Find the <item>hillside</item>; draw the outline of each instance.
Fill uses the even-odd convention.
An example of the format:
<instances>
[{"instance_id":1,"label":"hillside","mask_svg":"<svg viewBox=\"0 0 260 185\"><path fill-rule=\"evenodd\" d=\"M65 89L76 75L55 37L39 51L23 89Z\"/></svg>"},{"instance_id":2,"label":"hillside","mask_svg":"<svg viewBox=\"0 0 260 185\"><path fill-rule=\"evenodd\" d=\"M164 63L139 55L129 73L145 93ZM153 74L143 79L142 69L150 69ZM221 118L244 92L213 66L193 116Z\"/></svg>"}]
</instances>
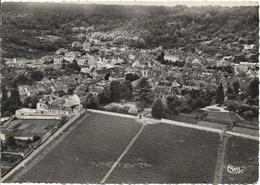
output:
<instances>
[{"instance_id":1,"label":"hillside","mask_svg":"<svg viewBox=\"0 0 260 185\"><path fill-rule=\"evenodd\" d=\"M258 47L258 7L215 7L211 6L205 7L195 7L177 6L173 7L151 6L93 5L33 3L2 3L3 33L3 57L21 57L32 58L41 56L54 51L61 47L67 47L73 40L72 28L81 26L88 27L93 26L95 32L115 35L119 35L125 39L131 37L137 38L138 43L124 42L132 47L147 48L162 46L165 48L177 48L182 47L188 51L193 51L196 49L200 49L213 56L216 52L221 52L227 55L234 55L241 52L233 48L226 47L227 43L250 44L256 44ZM202 47L201 43L206 42L212 43L206 47ZM258 54L256 49L255 54Z\"/></svg>"}]
</instances>

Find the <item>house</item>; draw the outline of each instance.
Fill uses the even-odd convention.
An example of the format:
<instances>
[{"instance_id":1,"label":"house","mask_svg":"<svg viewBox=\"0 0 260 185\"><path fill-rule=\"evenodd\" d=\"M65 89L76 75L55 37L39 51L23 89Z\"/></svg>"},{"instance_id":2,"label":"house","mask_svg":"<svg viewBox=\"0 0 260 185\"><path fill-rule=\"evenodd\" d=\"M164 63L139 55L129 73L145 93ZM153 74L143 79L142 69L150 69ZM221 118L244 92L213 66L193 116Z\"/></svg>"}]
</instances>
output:
<instances>
[{"instance_id":1,"label":"house","mask_svg":"<svg viewBox=\"0 0 260 185\"><path fill-rule=\"evenodd\" d=\"M130 114L137 115L138 113L138 109L136 104L131 104L129 109L128 112Z\"/></svg>"},{"instance_id":2,"label":"house","mask_svg":"<svg viewBox=\"0 0 260 185\"><path fill-rule=\"evenodd\" d=\"M253 44L244 44L243 47L244 52L245 51L249 51L253 49L254 49L255 45Z\"/></svg>"},{"instance_id":3,"label":"house","mask_svg":"<svg viewBox=\"0 0 260 185\"><path fill-rule=\"evenodd\" d=\"M177 81L174 81L171 86L173 88L177 88L181 86Z\"/></svg>"},{"instance_id":4,"label":"house","mask_svg":"<svg viewBox=\"0 0 260 185\"><path fill-rule=\"evenodd\" d=\"M197 66L201 67L202 66L202 62L198 59L196 58L191 62L193 66Z\"/></svg>"},{"instance_id":5,"label":"house","mask_svg":"<svg viewBox=\"0 0 260 185\"><path fill-rule=\"evenodd\" d=\"M84 55L86 56L82 56L87 59L88 63L92 63L96 62L96 58L94 56L90 55Z\"/></svg>"},{"instance_id":6,"label":"house","mask_svg":"<svg viewBox=\"0 0 260 185\"><path fill-rule=\"evenodd\" d=\"M84 66L88 63L86 61L88 60L86 59L82 57L82 58L77 59L77 64L80 66Z\"/></svg>"},{"instance_id":7,"label":"house","mask_svg":"<svg viewBox=\"0 0 260 185\"><path fill-rule=\"evenodd\" d=\"M29 64L31 64L35 62L35 60L31 60L22 58L15 58L11 59L5 58L6 62L6 65L16 67L23 67Z\"/></svg>"},{"instance_id":8,"label":"house","mask_svg":"<svg viewBox=\"0 0 260 185\"><path fill-rule=\"evenodd\" d=\"M39 62L43 64L44 63L53 63L53 56L44 56L40 58L39 61Z\"/></svg>"},{"instance_id":9,"label":"house","mask_svg":"<svg viewBox=\"0 0 260 185\"><path fill-rule=\"evenodd\" d=\"M75 94L68 96L65 100L65 102L63 106L66 107L75 107L81 105L81 102L79 96L76 94Z\"/></svg>"},{"instance_id":10,"label":"house","mask_svg":"<svg viewBox=\"0 0 260 185\"><path fill-rule=\"evenodd\" d=\"M115 59L114 58L111 60L111 64L116 65L121 65L124 61L124 60L118 57L119 58Z\"/></svg>"},{"instance_id":11,"label":"house","mask_svg":"<svg viewBox=\"0 0 260 185\"><path fill-rule=\"evenodd\" d=\"M53 64L56 65L62 65L62 64L64 60L64 56L62 55L58 55L54 56L53 60Z\"/></svg>"},{"instance_id":12,"label":"house","mask_svg":"<svg viewBox=\"0 0 260 185\"><path fill-rule=\"evenodd\" d=\"M63 55L68 52L68 50L64 48L60 48L54 53L57 55Z\"/></svg>"},{"instance_id":13,"label":"house","mask_svg":"<svg viewBox=\"0 0 260 185\"><path fill-rule=\"evenodd\" d=\"M87 74L90 72L90 68L86 67L83 68L82 67L80 72Z\"/></svg>"},{"instance_id":14,"label":"house","mask_svg":"<svg viewBox=\"0 0 260 185\"><path fill-rule=\"evenodd\" d=\"M85 33L86 32L86 28L84 27L73 27L72 29L73 33Z\"/></svg>"},{"instance_id":15,"label":"house","mask_svg":"<svg viewBox=\"0 0 260 185\"><path fill-rule=\"evenodd\" d=\"M91 47L91 44L87 41L86 40L83 44L83 46L82 46L84 51L89 52Z\"/></svg>"},{"instance_id":16,"label":"house","mask_svg":"<svg viewBox=\"0 0 260 185\"><path fill-rule=\"evenodd\" d=\"M39 82L37 82L42 84L47 88L55 85L54 81L49 79L45 77Z\"/></svg>"},{"instance_id":17,"label":"house","mask_svg":"<svg viewBox=\"0 0 260 185\"><path fill-rule=\"evenodd\" d=\"M149 76L148 73L149 75L149 70L145 69L144 69L141 71L142 77L148 77Z\"/></svg>"},{"instance_id":18,"label":"house","mask_svg":"<svg viewBox=\"0 0 260 185\"><path fill-rule=\"evenodd\" d=\"M18 85L18 90L19 96L21 101L24 102L25 98L29 97L30 95L31 97L31 94L29 90L30 88L30 86L26 85L20 85L19 87Z\"/></svg>"},{"instance_id":19,"label":"house","mask_svg":"<svg viewBox=\"0 0 260 185\"><path fill-rule=\"evenodd\" d=\"M0 142L1 144L6 142L6 141L8 137L8 131L5 129L0 129Z\"/></svg>"},{"instance_id":20,"label":"house","mask_svg":"<svg viewBox=\"0 0 260 185\"><path fill-rule=\"evenodd\" d=\"M67 52L66 54L65 52L64 59L64 60L70 62L71 63L78 58L81 57L81 53L79 52Z\"/></svg>"},{"instance_id":21,"label":"house","mask_svg":"<svg viewBox=\"0 0 260 185\"><path fill-rule=\"evenodd\" d=\"M129 54L128 57L132 62L135 58L135 55L131 54Z\"/></svg>"},{"instance_id":22,"label":"house","mask_svg":"<svg viewBox=\"0 0 260 185\"><path fill-rule=\"evenodd\" d=\"M199 86L193 85L184 85L183 84L182 89L194 90L198 90L201 88Z\"/></svg>"},{"instance_id":23,"label":"house","mask_svg":"<svg viewBox=\"0 0 260 185\"><path fill-rule=\"evenodd\" d=\"M142 66L139 60L137 60L133 63L132 64L132 68L139 67L141 67Z\"/></svg>"},{"instance_id":24,"label":"house","mask_svg":"<svg viewBox=\"0 0 260 185\"><path fill-rule=\"evenodd\" d=\"M167 60L170 62L175 62L180 60L178 56L170 55L165 55L164 58L165 62Z\"/></svg>"},{"instance_id":25,"label":"house","mask_svg":"<svg viewBox=\"0 0 260 185\"><path fill-rule=\"evenodd\" d=\"M72 48L81 49L83 48L83 44L79 42L73 42L72 44Z\"/></svg>"},{"instance_id":26,"label":"house","mask_svg":"<svg viewBox=\"0 0 260 185\"><path fill-rule=\"evenodd\" d=\"M231 64L231 62L232 56L226 56L224 57L220 60L216 62L216 66L219 67L230 66Z\"/></svg>"},{"instance_id":27,"label":"house","mask_svg":"<svg viewBox=\"0 0 260 185\"><path fill-rule=\"evenodd\" d=\"M63 118L61 117L68 116L69 116L69 112L67 111L58 110L48 109L46 105L42 103L37 103L37 107L36 109L24 108L23 108L16 110L15 115L16 118L21 119L55 119L59 120Z\"/></svg>"},{"instance_id":28,"label":"house","mask_svg":"<svg viewBox=\"0 0 260 185\"><path fill-rule=\"evenodd\" d=\"M249 69L252 69L253 70L257 68L258 66L259 68L259 64L257 63L244 62L240 62L239 65L241 66L245 66Z\"/></svg>"}]
</instances>

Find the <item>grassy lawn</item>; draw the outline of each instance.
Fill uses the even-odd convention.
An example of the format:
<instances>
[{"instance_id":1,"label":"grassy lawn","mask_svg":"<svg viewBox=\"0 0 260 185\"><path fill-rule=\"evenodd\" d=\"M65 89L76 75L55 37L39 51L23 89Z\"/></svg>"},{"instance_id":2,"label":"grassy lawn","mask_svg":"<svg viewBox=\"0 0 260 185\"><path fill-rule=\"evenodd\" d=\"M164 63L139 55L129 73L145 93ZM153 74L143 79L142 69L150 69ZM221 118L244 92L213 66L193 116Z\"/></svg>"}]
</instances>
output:
<instances>
[{"instance_id":1,"label":"grassy lawn","mask_svg":"<svg viewBox=\"0 0 260 185\"><path fill-rule=\"evenodd\" d=\"M206 112L208 113L207 118L211 120L211 119L216 121L217 122L228 124L232 122L233 121L231 117L230 116L229 112Z\"/></svg>"},{"instance_id":2,"label":"grassy lawn","mask_svg":"<svg viewBox=\"0 0 260 185\"><path fill-rule=\"evenodd\" d=\"M112 163L116 160L126 147L130 141L138 131L141 125L133 120L131 119L92 113L75 128L52 150L40 161L18 179L18 182L34 182L57 183L99 183L110 168L109 162Z\"/></svg>"},{"instance_id":3,"label":"grassy lawn","mask_svg":"<svg viewBox=\"0 0 260 185\"><path fill-rule=\"evenodd\" d=\"M258 178L258 152L259 142L252 140L236 137L232 136L234 137L229 138L228 141L226 151L224 167L223 174L223 183L249 183L251 184L257 182ZM233 166L239 167L243 167L244 165L245 169L244 172L239 174L234 174L228 173L227 168L227 167L230 163Z\"/></svg>"},{"instance_id":4,"label":"grassy lawn","mask_svg":"<svg viewBox=\"0 0 260 185\"><path fill-rule=\"evenodd\" d=\"M219 136L217 134L213 133L165 124L150 125L146 126L141 135L122 160L120 165L116 168L108 179L106 183L186 183L201 183L205 182L209 183L213 182L214 173L218 149Z\"/></svg>"}]
</instances>

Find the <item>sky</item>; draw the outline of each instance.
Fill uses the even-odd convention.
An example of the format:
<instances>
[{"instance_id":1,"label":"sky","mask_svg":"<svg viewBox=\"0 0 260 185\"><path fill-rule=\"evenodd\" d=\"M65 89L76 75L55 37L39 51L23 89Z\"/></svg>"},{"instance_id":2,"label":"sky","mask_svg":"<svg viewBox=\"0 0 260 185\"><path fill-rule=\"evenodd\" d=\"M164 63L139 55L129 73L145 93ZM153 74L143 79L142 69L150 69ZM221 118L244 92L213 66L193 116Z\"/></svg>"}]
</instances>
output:
<instances>
[{"instance_id":1,"label":"sky","mask_svg":"<svg viewBox=\"0 0 260 185\"><path fill-rule=\"evenodd\" d=\"M95 4L114 4L135 5L149 5L168 6L182 5L191 6L206 6L210 5L225 6L253 6L258 5L258 1L256 0L2 0L2 2L18 2L16 1L23 2L45 2L66 3L74 3Z\"/></svg>"}]
</instances>

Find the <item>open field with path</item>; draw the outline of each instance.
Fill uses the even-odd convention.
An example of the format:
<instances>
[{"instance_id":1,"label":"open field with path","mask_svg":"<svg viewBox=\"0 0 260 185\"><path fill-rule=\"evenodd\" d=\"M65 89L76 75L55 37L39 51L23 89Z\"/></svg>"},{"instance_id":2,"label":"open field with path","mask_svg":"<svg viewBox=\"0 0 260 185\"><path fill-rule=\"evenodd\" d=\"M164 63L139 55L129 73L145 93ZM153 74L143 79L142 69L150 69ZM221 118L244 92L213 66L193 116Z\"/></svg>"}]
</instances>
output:
<instances>
[{"instance_id":1,"label":"open field with path","mask_svg":"<svg viewBox=\"0 0 260 185\"><path fill-rule=\"evenodd\" d=\"M217 172L216 167L219 156L224 156L224 160L219 162L223 172L223 182L254 182L257 178L257 168L258 142L253 140L232 136L227 139L224 150L219 150L222 136L219 133L174 125L166 123L154 122L150 124L144 124L128 116L124 117L116 115L88 112L89 115L84 117L76 121L77 126L70 131L59 143L42 158L36 157L34 165L30 168L25 168L6 182L34 182L57 183L98 183L102 182L107 183L186 183L213 183ZM246 172L238 175L230 176L226 170L227 164L240 165L244 164L248 169ZM244 144L249 147L248 151L245 149Z\"/></svg>"}]
</instances>

